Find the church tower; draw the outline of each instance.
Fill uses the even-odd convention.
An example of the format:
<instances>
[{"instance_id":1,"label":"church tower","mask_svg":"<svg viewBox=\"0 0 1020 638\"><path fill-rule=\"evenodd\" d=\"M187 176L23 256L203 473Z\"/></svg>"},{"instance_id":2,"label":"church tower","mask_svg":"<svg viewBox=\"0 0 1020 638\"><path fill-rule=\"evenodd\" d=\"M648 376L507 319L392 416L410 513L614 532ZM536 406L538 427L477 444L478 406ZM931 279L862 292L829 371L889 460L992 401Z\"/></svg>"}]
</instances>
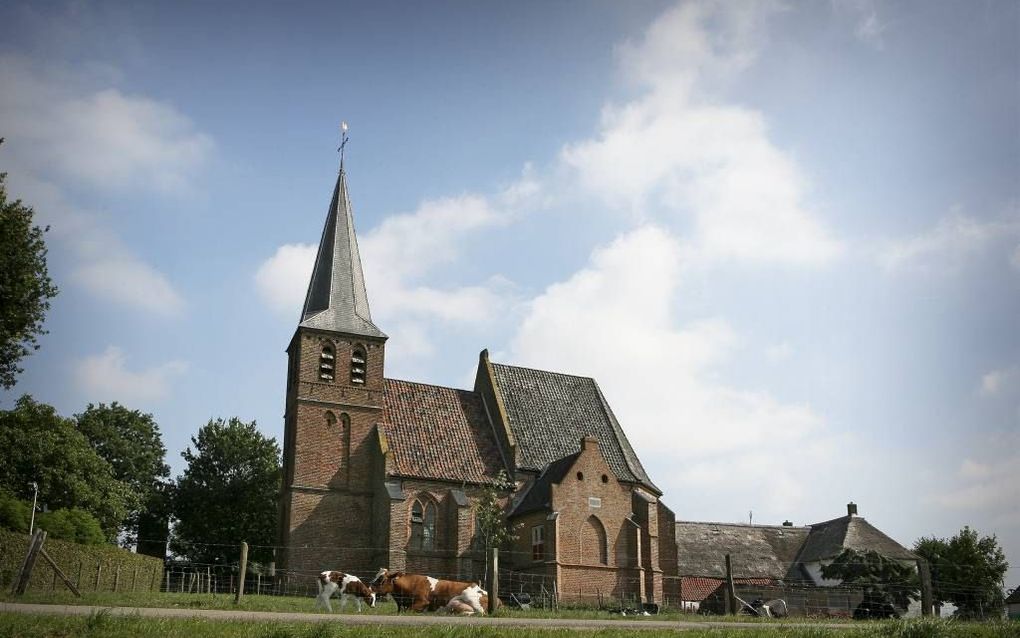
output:
<instances>
[{"instance_id":1,"label":"church tower","mask_svg":"<svg viewBox=\"0 0 1020 638\"><path fill-rule=\"evenodd\" d=\"M376 426L383 420L384 390L384 348L387 337L372 321L354 226L345 170L342 161L318 249L299 323L287 350L288 360L280 530L280 546L276 559L282 568L295 571L318 571L325 565L342 565L344 569L371 569L375 561L372 526L364 523L374 519L373 491L380 468L374 451L378 448Z\"/></svg>"}]
</instances>

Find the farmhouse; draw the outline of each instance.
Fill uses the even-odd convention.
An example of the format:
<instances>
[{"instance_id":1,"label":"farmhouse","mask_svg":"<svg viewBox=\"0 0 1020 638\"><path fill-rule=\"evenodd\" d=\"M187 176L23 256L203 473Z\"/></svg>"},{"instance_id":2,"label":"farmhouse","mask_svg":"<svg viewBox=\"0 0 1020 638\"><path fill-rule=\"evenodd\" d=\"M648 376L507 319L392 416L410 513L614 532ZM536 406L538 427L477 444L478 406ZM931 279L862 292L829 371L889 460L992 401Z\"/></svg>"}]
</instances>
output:
<instances>
[{"instance_id":1,"label":"farmhouse","mask_svg":"<svg viewBox=\"0 0 1020 638\"><path fill-rule=\"evenodd\" d=\"M809 612L828 614L849 612L861 602L860 592L840 591L840 582L822 578L821 567L831 562L845 549L875 552L913 567L919 558L860 516L855 503L848 503L846 516L805 526L794 526L788 522L780 526L681 521L675 524L678 549L678 574L680 578L680 597L688 609L722 612L722 585L726 576L725 557L729 555L737 593L746 600L773 597L781 592L793 608L810 608Z\"/></svg>"},{"instance_id":2,"label":"farmhouse","mask_svg":"<svg viewBox=\"0 0 1020 638\"><path fill-rule=\"evenodd\" d=\"M604 596L660 603L677 581L662 576L677 574L674 514L660 501L662 493L648 476L594 379L497 363L481 350L473 389L466 390L386 378L384 369L386 334L373 322L359 253L345 171L341 163L299 323L289 346L284 439L284 479L281 502L279 567L296 574L311 574L334 568L360 574L374 573L379 566L457 580L480 579L483 567L473 506L484 486L494 483L502 470L515 487L506 494L506 506L519 534L507 568L535 576L563 598Z\"/></svg>"}]
</instances>

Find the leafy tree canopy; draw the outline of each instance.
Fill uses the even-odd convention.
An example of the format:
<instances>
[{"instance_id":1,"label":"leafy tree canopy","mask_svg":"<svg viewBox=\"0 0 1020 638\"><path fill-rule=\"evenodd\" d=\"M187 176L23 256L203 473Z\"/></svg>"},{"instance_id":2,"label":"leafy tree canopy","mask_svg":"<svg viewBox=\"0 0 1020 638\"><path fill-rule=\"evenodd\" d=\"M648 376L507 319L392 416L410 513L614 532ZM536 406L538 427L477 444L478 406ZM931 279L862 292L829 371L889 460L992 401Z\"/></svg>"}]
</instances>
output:
<instances>
[{"instance_id":1,"label":"leafy tree canopy","mask_svg":"<svg viewBox=\"0 0 1020 638\"><path fill-rule=\"evenodd\" d=\"M931 567L934 600L939 603L949 602L957 607L956 615L965 618L985 618L998 616L1004 607L1002 583L1009 566L1008 562L994 535L982 537L975 530L966 527L950 539L928 538L918 539L914 551L926 559Z\"/></svg>"},{"instance_id":2,"label":"leafy tree canopy","mask_svg":"<svg viewBox=\"0 0 1020 638\"><path fill-rule=\"evenodd\" d=\"M137 507L131 512L125 523L125 542L132 543L138 538L139 518L152 507L158 507L159 503L154 502L159 496L160 485L169 477L169 468L165 462L166 449L162 441L160 431L152 416L114 402L110 404L88 405L85 411L75 416L78 429L89 441L98 454L112 466L114 477L127 484L138 497Z\"/></svg>"},{"instance_id":3,"label":"leafy tree canopy","mask_svg":"<svg viewBox=\"0 0 1020 638\"><path fill-rule=\"evenodd\" d=\"M48 276L46 257L48 252L42 235L47 231L32 224L34 211L19 200L9 201L5 184L6 173L0 173L0 385L10 389L15 383L16 377L23 369L18 365L22 359L38 348L37 337L45 333L42 327L49 304L58 291Z\"/></svg>"},{"instance_id":4,"label":"leafy tree canopy","mask_svg":"<svg viewBox=\"0 0 1020 638\"><path fill-rule=\"evenodd\" d=\"M906 609L912 599L917 601L920 597L920 584L914 567L886 557L873 550L864 552L846 548L831 564L822 566L821 575L827 579L840 580L844 584L864 588L865 602L871 605L889 603L901 609Z\"/></svg>"},{"instance_id":5,"label":"leafy tree canopy","mask_svg":"<svg viewBox=\"0 0 1020 638\"><path fill-rule=\"evenodd\" d=\"M191 440L193 445L181 453L188 466L178 481L174 499L174 514L177 520L171 541L171 550L193 561L228 564L237 561L240 541L246 541L253 546L249 554L253 561L267 562L272 559L272 552L268 547L276 541L278 513L277 506L281 477L279 448L275 440L259 432L254 421L247 424L236 418L210 420Z\"/></svg>"},{"instance_id":6,"label":"leafy tree canopy","mask_svg":"<svg viewBox=\"0 0 1020 638\"><path fill-rule=\"evenodd\" d=\"M516 538L513 527L507 521L504 514L502 502L513 488L513 484L509 479L504 471L500 470L494 483L485 486L475 506L475 511L479 537L482 544L485 549L497 548Z\"/></svg>"},{"instance_id":7,"label":"leafy tree canopy","mask_svg":"<svg viewBox=\"0 0 1020 638\"><path fill-rule=\"evenodd\" d=\"M52 509L80 507L98 519L107 538L112 540L130 511L137 506L138 498L126 484L116 479L111 465L96 453L87 439L77 430L73 421L58 415L53 407L35 401L25 394L17 402L13 410L0 411L0 449L18 452L5 455L5 462L0 464L0 486L25 499L31 499L33 480L39 484L39 503L48 505Z\"/></svg>"},{"instance_id":8,"label":"leafy tree canopy","mask_svg":"<svg viewBox=\"0 0 1020 638\"><path fill-rule=\"evenodd\" d=\"M49 537L67 540L83 544L101 544L105 542L106 538L98 520L90 513L79 508L71 508L69 509L60 509L38 515L37 520L37 526L47 531Z\"/></svg>"}]
</instances>

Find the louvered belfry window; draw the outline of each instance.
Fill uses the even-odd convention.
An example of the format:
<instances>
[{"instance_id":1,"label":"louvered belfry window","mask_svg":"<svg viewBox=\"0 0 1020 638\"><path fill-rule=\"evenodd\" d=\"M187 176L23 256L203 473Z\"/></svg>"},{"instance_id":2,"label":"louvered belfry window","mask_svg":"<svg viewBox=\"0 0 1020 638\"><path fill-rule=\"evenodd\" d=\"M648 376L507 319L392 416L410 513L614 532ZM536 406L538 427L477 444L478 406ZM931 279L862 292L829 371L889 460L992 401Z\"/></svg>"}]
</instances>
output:
<instances>
[{"instance_id":1,"label":"louvered belfry window","mask_svg":"<svg viewBox=\"0 0 1020 638\"><path fill-rule=\"evenodd\" d=\"M319 372L319 376L320 380L329 381L333 381L335 376L335 351L332 345L327 344L323 347L320 355Z\"/></svg>"},{"instance_id":2,"label":"louvered belfry window","mask_svg":"<svg viewBox=\"0 0 1020 638\"><path fill-rule=\"evenodd\" d=\"M353 349L351 359L351 383L357 385L364 385L366 379L367 359L365 350L362 347L358 346Z\"/></svg>"}]
</instances>

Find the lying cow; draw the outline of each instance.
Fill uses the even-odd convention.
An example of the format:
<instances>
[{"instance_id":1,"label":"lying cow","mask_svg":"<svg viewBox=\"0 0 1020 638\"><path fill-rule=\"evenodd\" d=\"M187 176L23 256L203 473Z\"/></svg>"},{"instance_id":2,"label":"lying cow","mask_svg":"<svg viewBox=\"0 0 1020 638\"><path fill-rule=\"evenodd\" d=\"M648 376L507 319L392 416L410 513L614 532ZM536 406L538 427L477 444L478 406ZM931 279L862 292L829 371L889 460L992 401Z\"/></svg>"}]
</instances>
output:
<instances>
[{"instance_id":1,"label":"lying cow","mask_svg":"<svg viewBox=\"0 0 1020 638\"><path fill-rule=\"evenodd\" d=\"M332 612L330 600L333 594L339 591L340 597L340 612L344 610L348 597L353 597L356 601L359 614L362 609L362 599L368 602L370 607L375 607L376 594L372 587L366 585L356 576L338 571L324 571L317 577L317 583L319 587L319 593L316 599L316 609L323 607Z\"/></svg>"},{"instance_id":2,"label":"lying cow","mask_svg":"<svg viewBox=\"0 0 1020 638\"><path fill-rule=\"evenodd\" d=\"M392 572L382 567L371 582L371 586L380 595L390 594L398 607L398 612L407 609L414 611L436 610L447 607L454 601L450 610L456 613L485 613L485 606L488 602L487 594L477 583L443 580L423 575L400 572Z\"/></svg>"}]
</instances>

